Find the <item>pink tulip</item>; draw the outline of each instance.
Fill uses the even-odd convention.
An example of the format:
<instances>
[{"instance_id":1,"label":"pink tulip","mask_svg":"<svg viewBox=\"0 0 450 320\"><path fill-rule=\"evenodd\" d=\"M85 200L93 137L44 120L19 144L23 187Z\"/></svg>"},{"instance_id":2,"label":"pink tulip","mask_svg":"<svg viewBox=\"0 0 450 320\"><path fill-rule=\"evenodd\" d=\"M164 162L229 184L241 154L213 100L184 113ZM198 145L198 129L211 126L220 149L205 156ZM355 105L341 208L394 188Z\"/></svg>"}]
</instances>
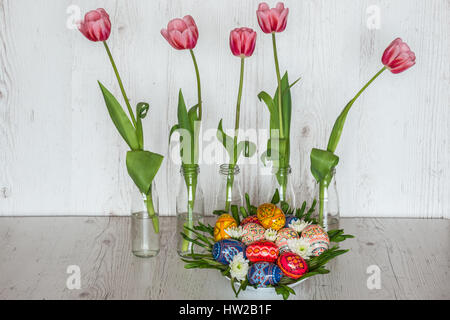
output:
<instances>
[{"instance_id":1,"label":"pink tulip","mask_svg":"<svg viewBox=\"0 0 450 320\"><path fill-rule=\"evenodd\" d=\"M191 49L195 48L199 36L198 29L194 20L189 14L182 19L177 18L172 20L168 23L167 29L162 29L161 32L162 36L168 41L171 46L178 50Z\"/></svg>"},{"instance_id":2,"label":"pink tulip","mask_svg":"<svg viewBox=\"0 0 450 320\"><path fill-rule=\"evenodd\" d=\"M391 72L395 74L400 73L406 70L414 65L416 58L414 52L412 52L407 44L400 39L402 38L396 38L387 48L384 52L382 58L382 62Z\"/></svg>"},{"instance_id":3,"label":"pink tulip","mask_svg":"<svg viewBox=\"0 0 450 320\"><path fill-rule=\"evenodd\" d=\"M267 3L264 2L260 4L258 8L257 13L258 22L261 28L264 33L282 32L286 29L288 15L289 13L289 9L284 7L284 4L280 2L277 4L275 8L270 9Z\"/></svg>"},{"instance_id":4,"label":"pink tulip","mask_svg":"<svg viewBox=\"0 0 450 320\"><path fill-rule=\"evenodd\" d=\"M253 53L255 49L256 38L257 36L256 32L252 29L243 27L244 28L237 28L231 31L230 36L230 47L233 55L240 57L250 57Z\"/></svg>"},{"instance_id":5,"label":"pink tulip","mask_svg":"<svg viewBox=\"0 0 450 320\"><path fill-rule=\"evenodd\" d=\"M108 13L102 8L100 8L86 13L84 20L80 22L79 29L82 34L88 39L95 42L101 41L105 41L109 38L111 31L111 24Z\"/></svg>"}]
</instances>

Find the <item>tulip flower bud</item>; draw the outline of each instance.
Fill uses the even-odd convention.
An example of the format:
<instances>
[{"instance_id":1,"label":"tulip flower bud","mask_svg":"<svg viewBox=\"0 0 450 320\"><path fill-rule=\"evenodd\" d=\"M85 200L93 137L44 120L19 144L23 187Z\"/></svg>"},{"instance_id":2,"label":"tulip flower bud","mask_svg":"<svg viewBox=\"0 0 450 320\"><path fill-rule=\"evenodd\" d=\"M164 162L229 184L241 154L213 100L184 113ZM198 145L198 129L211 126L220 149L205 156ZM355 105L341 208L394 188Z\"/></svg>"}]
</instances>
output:
<instances>
[{"instance_id":1,"label":"tulip flower bud","mask_svg":"<svg viewBox=\"0 0 450 320\"><path fill-rule=\"evenodd\" d=\"M172 20L168 23L167 29L162 29L161 32L162 36L167 40L172 47L178 50L190 49L194 49L197 43L198 37L199 36L198 29L194 20L192 16L188 15L181 19L177 18Z\"/></svg>"},{"instance_id":2,"label":"tulip flower bud","mask_svg":"<svg viewBox=\"0 0 450 320\"><path fill-rule=\"evenodd\" d=\"M289 13L289 9L284 7L284 4L280 2L277 4L275 8L270 9L267 3L264 2L259 5L257 12L257 16L259 25L264 33L282 32L286 29L288 15Z\"/></svg>"},{"instance_id":3,"label":"tulip flower bud","mask_svg":"<svg viewBox=\"0 0 450 320\"><path fill-rule=\"evenodd\" d=\"M391 72L395 74L400 73L406 70L414 65L416 58L414 52L412 52L407 44L400 39L402 38L396 38L387 48L384 52L382 58L382 62Z\"/></svg>"},{"instance_id":4,"label":"tulip flower bud","mask_svg":"<svg viewBox=\"0 0 450 320\"><path fill-rule=\"evenodd\" d=\"M82 34L88 39L95 42L101 41L105 41L109 38L111 31L111 24L108 13L102 8L100 8L86 13L84 20L80 22L79 29Z\"/></svg>"},{"instance_id":5,"label":"tulip flower bud","mask_svg":"<svg viewBox=\"0 0 450 320\"><path fill-rule=\"evenodd\" d=\"M230 47L233 55L240 57L250 57L253 53L255 49L256 38L257 36L256 32L252 29L243 27L244 28L237 28L231 31L230 36Z\"/></svg>"}]
</instances>

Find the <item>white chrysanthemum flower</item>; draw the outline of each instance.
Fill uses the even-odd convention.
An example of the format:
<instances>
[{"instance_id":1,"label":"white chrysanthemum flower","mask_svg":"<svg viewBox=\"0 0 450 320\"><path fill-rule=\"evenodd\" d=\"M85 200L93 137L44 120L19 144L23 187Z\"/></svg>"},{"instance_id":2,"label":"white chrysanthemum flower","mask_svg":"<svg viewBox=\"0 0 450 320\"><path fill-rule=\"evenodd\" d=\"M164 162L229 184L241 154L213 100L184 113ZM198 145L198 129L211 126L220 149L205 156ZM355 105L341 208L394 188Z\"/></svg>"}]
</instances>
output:
<instances>
[{"instance_id":1,"label":"white chrysanthemum flower","mask_svg":"<svg viewBox=\"0 0 450 320\"><path fill-rule=\"evenodd\" d=\"M240 226L238 227L231 227L226 229L225 231L230 237L234 239L239 240L242 238L244 231L242 227Z\"/></svg>"},{"instance_id":2,"label":"white chrysanthemum flower","mask_svg":"<svg viewBox=\"0 0 450 320\"><path fill-rule=\"evenodd\" d=\"M234 256L230 264L230 269L231 277L236 279L237 280L241 281L245 280L248 272L249 266L249 261L245 259L242 252L240 252Z\"/></svg>"},{"instance_id":3,"label":"white chrysanthemum flower","mask_svg":"<svg viewBox=\"0 0 450 320\"><path fill-rule=\"evenodd\" d=\"M295 220L297 221L292 221L289 225L289 227L296 231L297 233L301 233L307 226L311 225L311 222L307 222L303 220Z\"/></svg>"},{"instance_id":4,"label":"white chrysanthemum flower","mask_svg":"<svg viewBox=\"0 0 450 320\"><path fill-rule=\"evenodd\" d=\"M312 248L307 240L303 238L299 238L301 239L290 239L286 242L288 242L288 246L290 250L305 259L307 259L312 256Z\"/></svg>"},{"instance_id":5,"label":"white chrysanthemum flower","mask_svg":"<svg viewBox=\"0 0 450 320\"><path fill-rule=\"evenodd\" d=\"M267 229L265 232L265 239L269 241L273 241L272 242L276 241L277 235L277 231L272 229Z\"/></svg>"}]
</instances>

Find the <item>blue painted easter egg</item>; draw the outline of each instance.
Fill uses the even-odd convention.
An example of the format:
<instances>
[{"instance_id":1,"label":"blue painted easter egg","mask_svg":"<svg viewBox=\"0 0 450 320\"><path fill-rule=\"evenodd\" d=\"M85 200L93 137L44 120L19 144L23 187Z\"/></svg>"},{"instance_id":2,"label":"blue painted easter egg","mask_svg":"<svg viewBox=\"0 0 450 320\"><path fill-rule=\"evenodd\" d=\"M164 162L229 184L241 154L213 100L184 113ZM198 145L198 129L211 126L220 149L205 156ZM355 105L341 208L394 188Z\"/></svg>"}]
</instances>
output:
<instances>
[{"instance_id":1,"label":"blue painted easter egg","mask_svg":"<svg viewBox=\"0 0 450 320\"><path fill-rule=\"evenodd\" d=\"M251 265L248 272L248 279L250 284L259 287L266 287L270 285L276 285L281 279L283 275L282 271L276 264L267 262L258 262Z\"/></svg>"},{"instance_id":2,"label":"blue painted easter egg","mask_svg":"<svg viewBox=\"0 0 450 320\"><path fill-rule=\"evenodd\" d=\"M241 252L242 252L245 259L246 255L246 246L241 242L237 240L231 239L225 239L215 243L212 250L213 258L220 263L227 265L233 260L234 256Z\"/></svg>"},{"instance_id":3,"label":"blue painted easter egg","mask_svg":"<svg viewBox=\"0 0 450 320\"><path fill-rule=\"evenodd\" d=\"M295 221L298 221L299 220L296 216L292 215L287 215L286 218L285 228L288 228L290 224L291 223Z\"/></svg>"}]
</instances>

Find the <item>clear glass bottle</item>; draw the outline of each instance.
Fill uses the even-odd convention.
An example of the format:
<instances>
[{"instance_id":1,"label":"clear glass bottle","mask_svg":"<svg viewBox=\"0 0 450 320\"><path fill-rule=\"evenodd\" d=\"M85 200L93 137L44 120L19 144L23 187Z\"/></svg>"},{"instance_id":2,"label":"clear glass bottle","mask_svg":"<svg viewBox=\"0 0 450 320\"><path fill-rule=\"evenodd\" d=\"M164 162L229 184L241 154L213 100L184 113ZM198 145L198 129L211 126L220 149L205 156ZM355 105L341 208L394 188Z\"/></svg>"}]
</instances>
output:
<instances>
[{"instance_id":1,"label":"clear glass bottle","mask_svg":"<svg viewBox=\"0 0 450 320\"><path fill-rule=\"evenodd\" d=\"M180 256L184 256L191 253L193 248L196 253L202 253L203 251L201 247L197 246L182 237L181 234L182 232L190 238L195 238L187 228L191 229L199 223L197 222L204 222L204 201L203 192L199 182L198 177L200 170L198 165L183 165L180 170L181 180L179 184L179 190L176 199L177 223L177 228L176 230L178 239L177 244L177 251Z\"/></svg>"},{"instance_id":2,"label":"clear glass bottle","mask_svg":"<svg viewBox=\"0 0 450 320\"><path fill-rule=\"evenodd\" d=\"M323 200L323 224L326 231L335 229L339 229L340 213L339 198L337 188L336 180L335 176L336 172L334 168L332 175L333 176L329 184L324 186L323 191L321 196L320 188L319 184L316 184L315 191L316 197L319 202L318 216L320 212L320 204Z\"/></svg>"},{"instance_id":3,"label":"clear glass bottle","mask_svg":"<svg viewBox=\"0 0 450 320\"><path fill-rule=\"evenodd\" d=\"M273 168L272 173L271 191L268 197L268 201L270 201L275 193L276 189L278 189L280 197L280 201L288 203L291 208L295 208L297 204L296 201L296 197L293 186L292 179L292 170L290 166L287 167Z\"/></svg>"},{"instance_id":4,"label":"clear glass bottle","mask_svg":"<svg viewBox=\"0 0 450 320\"><path fill-rule=\"evenodd\" d=\"M159 199L155 184L153 181L150 194L146 195L139 192L136 187L135 191L132 196L131 209L131 231L130 229L132 248L132 252L135 256L143 258L149 258L157 256L160 250L160 238L159 215Z\"/></svg>"},{"instance_id":5,"label":"clear glass bottle","mask_svg":"<svg viewBox=\"0 0 450 320\"><path fill-rule=\"evenodd\" d=\"M227 212L231 212L231 205L243 206L243 197L241 189L240 180L240 169L238 165L222 164L219 170L219 185L215 200L214 210L223 210Z\"/></svg>"}]
</instances>

